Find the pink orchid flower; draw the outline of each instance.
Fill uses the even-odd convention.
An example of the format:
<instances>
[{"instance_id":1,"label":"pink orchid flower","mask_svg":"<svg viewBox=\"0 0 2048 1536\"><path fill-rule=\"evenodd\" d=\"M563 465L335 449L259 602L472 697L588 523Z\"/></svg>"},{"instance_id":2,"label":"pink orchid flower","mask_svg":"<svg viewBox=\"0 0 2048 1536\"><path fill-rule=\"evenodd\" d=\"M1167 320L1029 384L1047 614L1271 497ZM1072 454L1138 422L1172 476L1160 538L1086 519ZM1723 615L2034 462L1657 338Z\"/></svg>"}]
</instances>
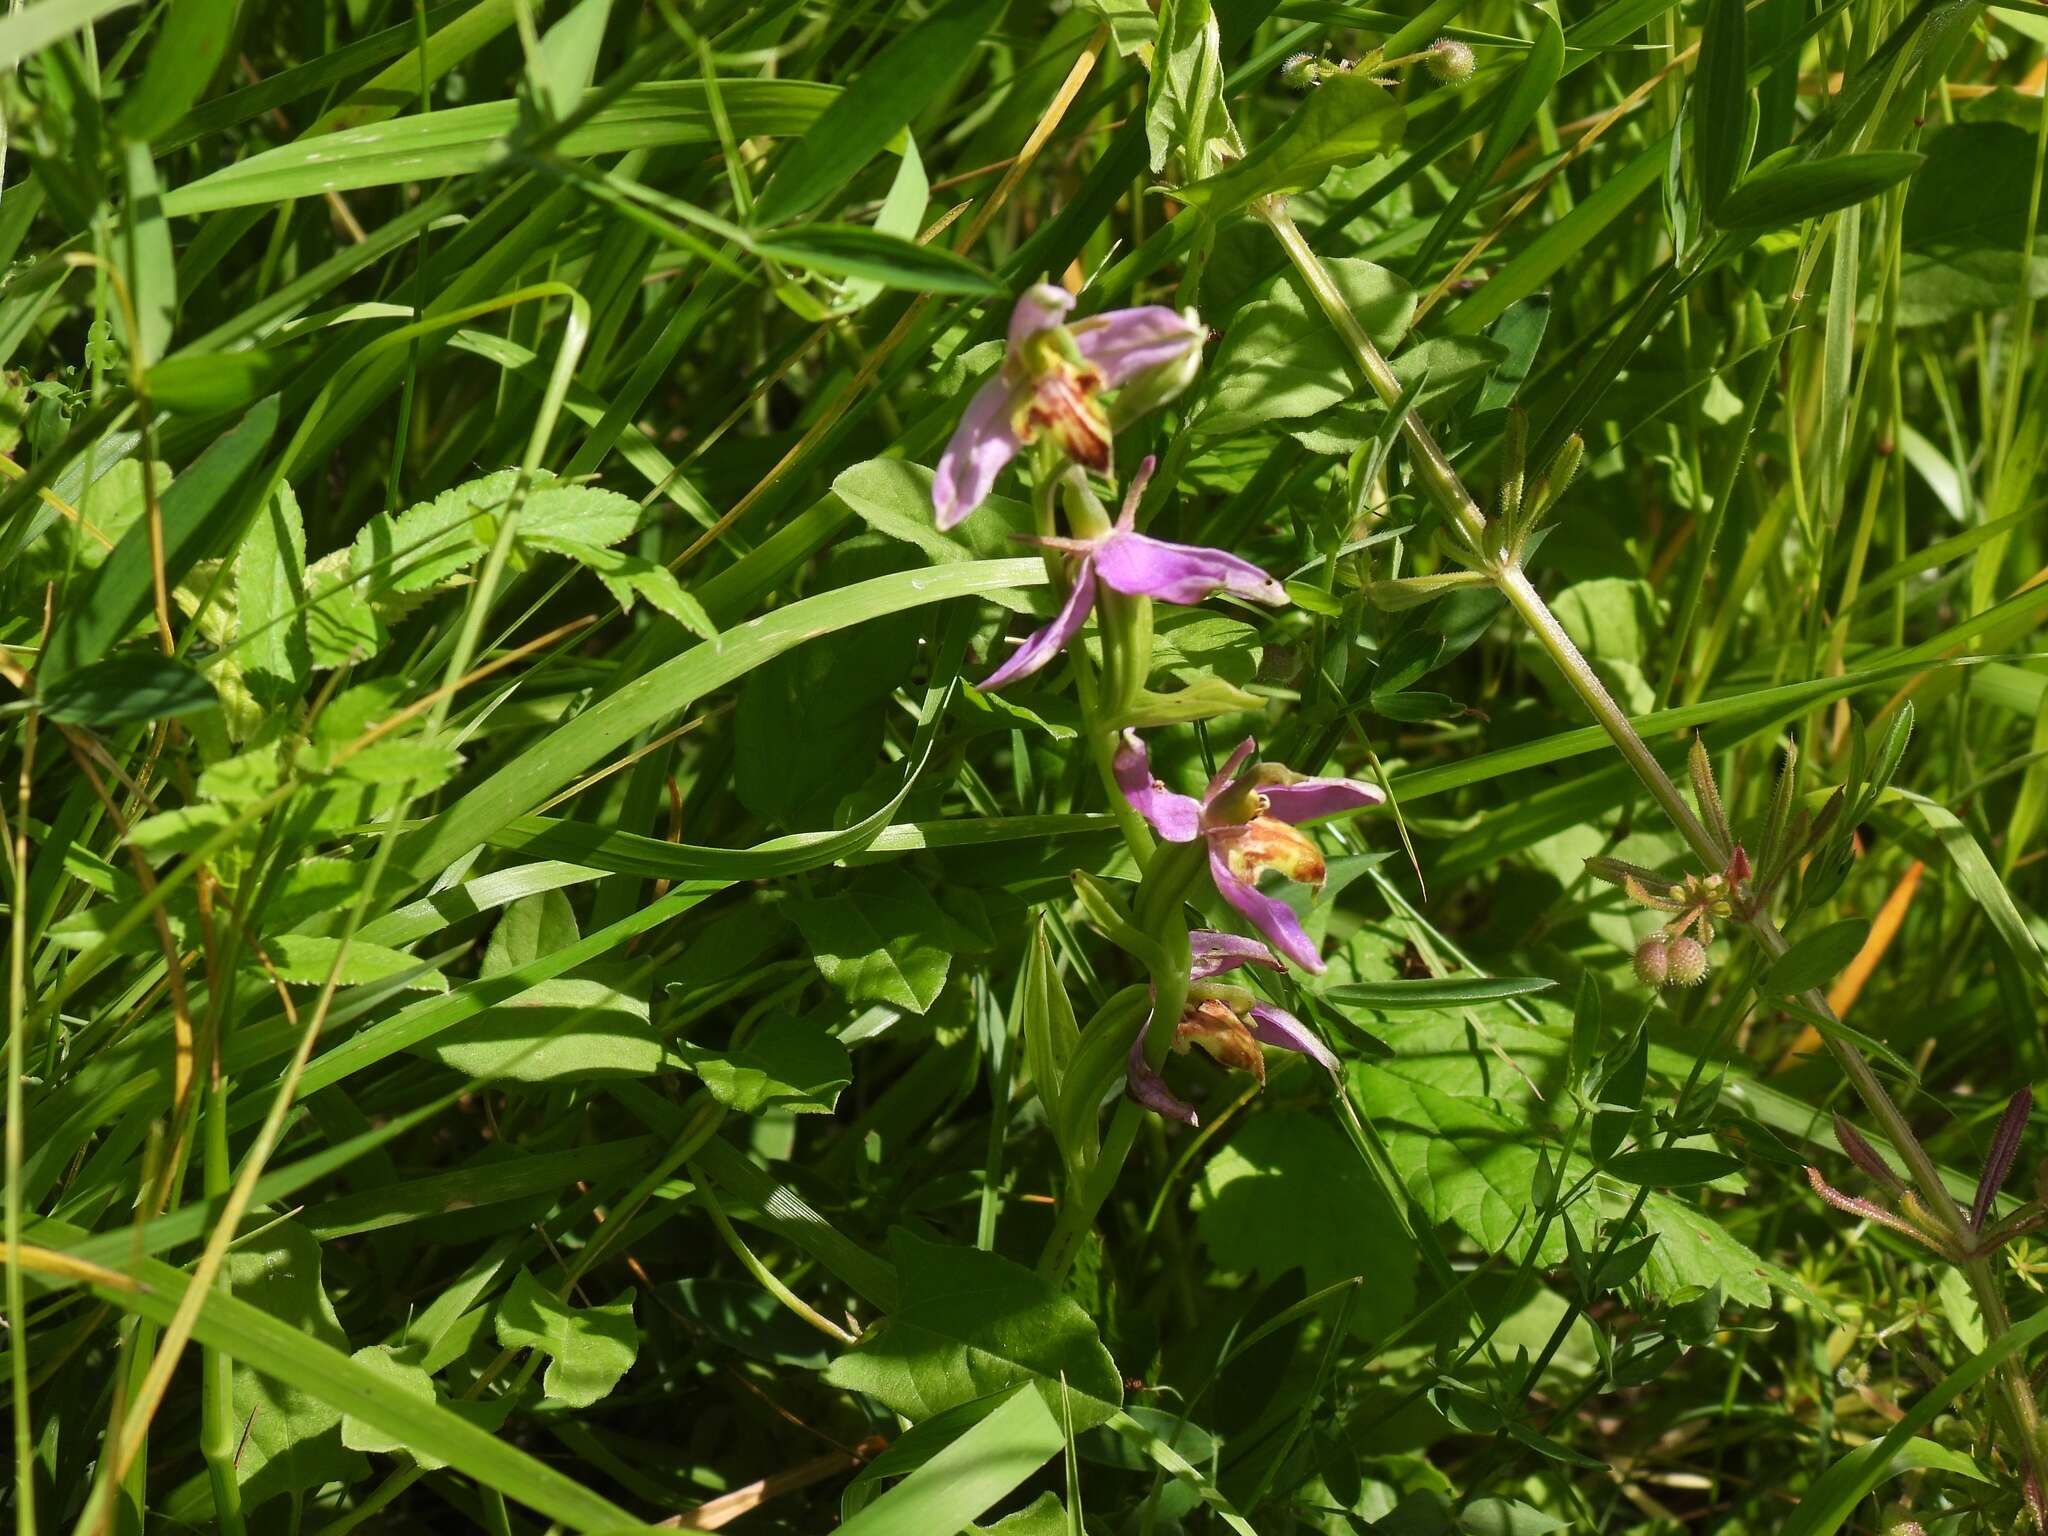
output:
<instances>
[{"instance_id":1,"label":"pink orchid flower","mask_svg":"<svg viewBox=\"0 0 2048 1536\"><path fill-rule=\"evenodd\" d=\"M1199 799L1172 791L1151 775L1148 750L1135 732L1126 730L1114 759L1115 776L1127 801L1166 840L1177 843L1206 842L1211 874L1219 893L1257 928L1288 961L1314 974L1326 968L1290 906L1258 890L1259 875L1271 869L1298 883L1321 885L1327 868L1319 849L1295 824L1383 802L1377 787L1350 779L1305 777L1277 764L1260 764L1245 775L1238 772L1257 748L1251 737L1238 746Z\"/></svg>"},{"instance_id":2,"label":"pink orchid flower","mask_svg":"<svg viewBox=\"0 0 2048 1536\"><path fill-rule=\"evenodd\" d=\"M1257 1001L1246 1009L1218 996L1190 1001L1176 1027L1172 1050L1183 1054L1191 1048L1200 1048L1225 1068L1250 1072L1263 1086L1266 1070L1260 1046L1269 1046L1307 1056L1334 1074L1341 1069L1337 1057L1289 1011ZM1139 1104L1163 1116L1197 1127L1200 1123L1195 1109L1172 1093L1162 1077L1145 1059L1143 1033L1132 1044L1127 1063L1127 1091Z\"/></svg>"},{"instance_id":3,"label":"pink orchid flower","mask_svg":"<svg viewBox=\"0 0 2048 1536\"><path fill-rule=\"evenodd\" d=\"M1071 459L1099 472L1109 467L1111 428L1099 396L1148 375L1177 374L1180 388L1189 380L1207 333L1193 312L1151 305L1108 311L1067 326L1065 319L1076 298L1055 284L1037 284L1020 296L1010 318L1007 353L998 373L974 395L939 461L931 495L939 529L952 529L986 499L1000 471L1024 447L1048 432ZM1179 390L1175 387L1150 403L1163 403Z\"/></svg>"},{"instance_id":4,"label":"pink orchid flower","mask_svg":"<svg viewBox=\"0 0 2048 1536\"><path fill-rule=\"evenodd\" d=\"M1134 530L1135 511L1156 462L1148 455L1133 478L1114 528L1096 538L1037 538L1029 541L1074 555L1077 562L1069 594L1051 623L1025 640L1009 659L978 686L988 692L1038 672L1074 639L1094 605L1099 584L1122 594L1150 597L1178 605L1192 605L1219 591L1276 607L1288 602L1284 587L1261 568L1224 551L1156 539Z\"/></svg>"}]
</instances>

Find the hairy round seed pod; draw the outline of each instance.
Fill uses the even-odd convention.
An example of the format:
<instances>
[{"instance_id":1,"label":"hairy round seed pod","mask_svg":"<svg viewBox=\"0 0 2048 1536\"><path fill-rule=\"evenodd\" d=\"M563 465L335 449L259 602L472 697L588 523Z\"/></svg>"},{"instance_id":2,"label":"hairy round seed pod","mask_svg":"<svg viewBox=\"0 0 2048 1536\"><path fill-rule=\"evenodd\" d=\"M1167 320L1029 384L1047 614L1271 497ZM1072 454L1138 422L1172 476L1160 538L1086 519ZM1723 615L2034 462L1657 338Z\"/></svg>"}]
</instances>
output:
<instances>
[{"instance_id":1,"label":"hairy round seed pod","mask_svg":"<svg viewBox=\"0 0 2048 1536\"><path fill-rule=\"evenodd\" d=\"M1305 91L1320 83L1321 70L1316 56L1308 52L1298 52L1287 59L1281 68L1280 75L1283 84L1296 91Z\"/></svg>"},{"instance_id":2,"label":"hairy round seed pod","mask_svg":"<svg viewBox=\"0 0 2048 1536\"><path fill-rule=\"evenodd\" d=\"M1644 986L1658 988L1665 986L1669 972L1669 943L1662 934L1654 934L1641 941L1634 953L1633 966L1636 977Z\"/></svg>"},{"instance_id":3,"label":"hairy round seed pod","mask_svg":"<svg viewBox=\"0 0 2048 1536\"><path fill-rule=\"evenodd\" d=\"M1448 84L1462 84L1473 76L1476 66L1475 54L1468 44L1453 38L1445 37L1438 39L1427 52L1427 66L1432 75L1440 82Z\"/></svg>"},{"instance_id":4,"label":"hairy round seed pod","mask_svg":"<svg viewBox=\"0 0 2048 1536\"><path fill-rule=\"evenodd\" d=\"M1668 944L1668 985L1675 987L1690 987L1702 981L1707 973L1708 959L1705 947L1697 940L1689 936L1681 936Z\"/></svg>"}]
</instances>

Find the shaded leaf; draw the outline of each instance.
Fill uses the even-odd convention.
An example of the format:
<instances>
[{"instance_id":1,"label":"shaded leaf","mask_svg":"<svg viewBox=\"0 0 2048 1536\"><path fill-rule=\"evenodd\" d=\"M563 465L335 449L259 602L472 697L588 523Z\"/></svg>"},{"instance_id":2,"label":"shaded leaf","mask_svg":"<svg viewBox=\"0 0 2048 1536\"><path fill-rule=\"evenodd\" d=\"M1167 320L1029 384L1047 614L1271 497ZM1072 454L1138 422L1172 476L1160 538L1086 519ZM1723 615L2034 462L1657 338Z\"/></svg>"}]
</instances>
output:
<instances>
[{"instance_id":1,"label":"shaded leaf","mask_svg":"<svg viewBox=\"0 0 2048 1536\"><path fill-rule=\"evenodd\" d=\"M611 1303L587 1308L571 1307L543 1288L524 1268L517 1273L494 1315L494 1335L505 1348L536 1348L550 1357L542 1383L548 1399L572 1408L588 1407L606 1397L635 1362L639 1342L634 1320L634 1296L630 1290Z\"/></svg>"},{"instance_id":2,"label":"shaded leaf","mask_svg":"<svg viewBox=\"0 0 2048 1536\"><path fill-rule=\"evenodd\" d=\"M676 1052L700 1076L715 1099L740 1114L756 1114L773 1107L799 1113L831 1113L840 1091L852 1081L851 1062L845 1046L818 1024L789 1015L774 1015L747 1035L740 1045L720 1050L682 1043Z\"/></svg>"},{"instance_id":3,"label":"shaded leaf","mask_svg":"<svg viewBox=\"0 0 2048 1536\"><path fill-rule=\"evenodd\" d=\"M836 1385L868 1394L910 1419L920 1419L1028 1382L1055 1413L1061 1410L1063 1383L1077 1429L1105 1421L1122 1405L1122 1380L1086 1311L1035 1273L996 1253L924 1241L901 1229L892 1232L890 1247L903 1289L897 1308L862 1334L856 1346L830 1364L825 1377Z\"/></svg>"},{"instance_id":4,"label":"shaded leaf","mask_svg":"<svg viewBox=\"0 0 2048 1536\"><path fill-rule=\"evenodd\" d=\"M100 728L137 721L173 718L216 707L218 700L212 684L189 664L158 654L132 652L112 657L60 676L42 695L41 711L51 720Z\"/></svg>"}]
</instances>

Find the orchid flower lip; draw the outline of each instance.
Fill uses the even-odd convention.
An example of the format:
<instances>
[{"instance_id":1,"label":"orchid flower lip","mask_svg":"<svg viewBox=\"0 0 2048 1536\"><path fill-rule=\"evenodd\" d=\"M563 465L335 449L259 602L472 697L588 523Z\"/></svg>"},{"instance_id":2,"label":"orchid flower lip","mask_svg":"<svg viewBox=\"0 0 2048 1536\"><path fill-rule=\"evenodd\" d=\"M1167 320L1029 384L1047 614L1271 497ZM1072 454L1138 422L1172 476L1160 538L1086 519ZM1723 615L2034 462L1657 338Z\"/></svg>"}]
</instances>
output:
<instances>
[{"instance_id":1,"label":"orchid flower lip","mask_svg":"<svg viewBox=\"0 0 2048 1536\"><path fill-rule=\"evenodd\" d=\"M1325 869L1319 849L1292 823L1380 802L1378 789L1354 780L1277 775L1253 784L1240 771L1256 751L1256 740L1248 736L1229 756L1200 799L1174 792L1152 775L1148 749L1135 731L1124 731L1114 761L1116 780L1128 803L1166 840L1183 843L1204 840L1212 880L1219 896L1242 915L1288 963L1313 975L1327 968L1292 906L1258 888L1257 878L1269 868L1303 884L1319 885ZM1227 965L1205 971L1212 976Z\"/></svg>"}]
</instances>

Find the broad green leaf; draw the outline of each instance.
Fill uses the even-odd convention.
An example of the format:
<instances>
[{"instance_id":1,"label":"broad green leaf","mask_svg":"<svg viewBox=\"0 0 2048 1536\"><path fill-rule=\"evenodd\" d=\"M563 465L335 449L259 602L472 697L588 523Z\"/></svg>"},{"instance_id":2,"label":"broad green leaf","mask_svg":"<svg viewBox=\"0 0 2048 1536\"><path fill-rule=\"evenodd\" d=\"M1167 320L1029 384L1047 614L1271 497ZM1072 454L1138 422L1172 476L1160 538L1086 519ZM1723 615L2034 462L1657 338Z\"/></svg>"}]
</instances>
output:
<instances>
[{"instance_id":1,"label":"broad green leaf","mask_svg":"<svg viewBox=\"0 0 2048 1536\"><path fill-rule=\"evenodd\" d=\"M1466 1536L1548 1536L1552 1532L1568 1529L1572 1522L1555 1518L1519 1501L1496 1497L1474 1500L1464 1506L1457 1514L1457 1529Z\"/></svg>"},{"instance_id":2,"label":"broad green leaf","mask_svg":"<svg viewBox=\"0 0 2048 1536\"><path fill-rule=\"evenodd\" d=\"M565 555L597 574L624 612L631 612L636 598L645 598L652 606L702 639L716 639L716 630L701 604L680 586L672 572L663 566L627 553L567 538L543 535L519 540L526 547Z\"/></svg>"},{"instance_id":3,"label":"broad green leaf","mask_svg":"<svg viewBox=\"0 0 2048 1536\"><path fill-rule=\"evenodd\" d=\"M246 408L262 397L278 390L304 367L312 353L306 345L293 347L255 348L225 353L185 351L157 362L149 371L148 381L151 403L169 411L203 418Z\"/></svg>"},{"instance_id":4,"label":"broad green leaf","mask_svg":"<svg viewBox=\"0 0 2048 1536\"><path fill-rule=\"evenodd\" d=\"M177 808L144 818L129 826L127 841L153 859L170 853L191 851L207 842L234 818L224 805L199 804Z\"/></svg>"},{"instance_id":5,"label":"broad green leaf","mask_svg":"<svg viewBox=\"0 0 2048 1536\"><path fill-rule=\"evenodd\" d=\"M338 984L352 986L402 977L406 989L445 993L449 989L446 977L411 954L358 940L348 944L344 954L340 939L301 934L280 934L265 940L265 952L275 973L286 981L312 985L324 985L339 959Z\"/></svg>"},{"instance_id":6,"label":"broad green leaf","mask_svg":"<svg viewBox=\"0 0 2048 1536\"><path fill-rule=\"evenodd\" d=\"M438 1398L431 1375L420 1365L399 1358L391 1345L372 1345L356 1351L351 1358L354 1362L379 1376L385 1384L385 1390L408 1396L429 1404L435 1403ZM416 1463L427 1470L437 1470L446 1464L427 1453L414 1453L401 1441L376 1427L350 1415L343 1415L340 1432L342 1444L352 1451L386 1453L407 1452Z\"/></svg>"},{"instance_id":7,"label":"broad green leaf","mask_svg":"<svg viewBox=\"0 0 2048 1536\"><path fill-rule=\"evenodd\" d=\"M1672 1147L1647 1149L1621 1154L1607 1160L1605 1166L1609 1172L1626 1183L1663 1188L1683 1187L1711 1183L1741 1169L1742 1161L1726 1154L1702 1148Z\"/></svg>"},{"instance_id":8,"label":"broad green leaf","mask_svg":"<svg viewBox=\"0 0 2048 1536\"><path fill-rule=\"evenodd\" d=\"M213 685L190 665L159 654L130 650L60 676L41 696L41 711L53 721L101 728L138 721L174 718L214 708L219 703Z\"/></svg>"},{"instance_id":9,"label":"broad green leaf","mask_svg":"<svg viewBox=\"0 0 2048 1536\"><path fill-rule=\"evenodd\" d=\"M1003 287L972 262L935 242L927 245L864 226L839 223L818 223L794 226L753 240L754 251L766 259L837 278L865 279L887 287L920 292L997 296Z\"/></svg>"},{"instance_id":10,"label":"broad green leaf","mask_svg":"<svg viewBox=\"0 0 2048 1536\"><path fill-rule=\"evenodd\" d=\"M338 777L369 785L410 785L414 793L425 794L449 781L461 767L461 757L447 742L402 735L384 738L335 762L333 770Z\"/></svg>"},{"instance_id":11,"label":"broad green leaf","mask_svg":"<svg viewBox=\"0 0 2048 1536\"><path fill-rule=\"evenodd\" d=\"M966 941L927 888L910 874L894 868L873 871L845 894L787 902L784 913L797 925L821 973L852 1003L877 1002L921 1014L932 1007L945 983L953 954L959 949L981 947L970 938Z\"/></svg>"},{"instance_id":12,"label":"broad green leaf","mask_svg":"<svg viewBox=\"0 0 2048 1536\"><path fill-rule=\"evenodd\" d=\"M1243 158L1212 178L1175 188L1173 196L1219 219L1267 195L1314 189L1331 170L1353 164L1398 145L1405 127L1405 112L1394 95L1361 72L1332 74L1308 94L1306 101Z\"/></svg>"},{"instance_id":13,"label":"broad green leaf","mask_svg":"<svg viewBox=\"0 0 2048 1536\"><path fill-rule=\"evenodd\" d=\"M611 6L611 0L580 0L552 23L542 37L539 55L533 62L533 81L545 97L548 109L558 120L574 113L591 83Z\"/></svg>"},{"instance_id":14,"label":"broad green leaf","mask_svg":"<svg viewBox=\"0 0 2048 1536\"><path fill-rule=\"evenodd\" d=\"M851 1062L845 1046L819 1024L785 1014L776 1014L751 1031L738 1046L721 1049L683 1043L674 1050L702 1080L714 1098L737 1113L756 1114L775 1107L794 1113L831 1113L841 1090L852 1082Z\"/></svg>"},{"instance_id":15,"label":"broad green leaf","mask_svg":"<svg viewBox=\"0 0 2048 1536\"><path fill-rule=\"evenodd\" d=\"M1235 317L1208 373L1209 387L1191 413L1195 429L1206 435L1229 436L1275 420L1293 420L1319 415L1358 391L1349 357L1321 310L1291 272L1264 298L1243 307ZM1419 300L1406 281L1387 269L1354 257L1326 263L1347 305L1380 350L1391 354L1404 338Z\"/></svg>"},{"instance_id":16,"label":"broad green leaf","mask_svg":"<svg viewBox=\"0 0 2048 1536\"><path fill-rule=\"evenodd\" d=\"M1219 151L1230 146L1234 134L1224 100L1220 31L1211 0L1161 0L1154 52L1149 73L1146 124L1150 168L1156 175L1177 152L1185 175L1201 175Z\"/></svg>"},{"instance_id":17,"label":"broad green leaf","mask_svg":"<svg viewBox=\"0 0 2048 1536\"><path fill-rule=\"evenodd\" d=\"M1402 1226L1361 1161L1328 1118L1301 1114L1263 1114L1242 1127L1209 1159L1191 1196L1198 1229L1212 1258L1222 1268L1272 1281L1299 1265L1310 1293L1347 1279L1363 1278L1347 1315L1363 1335L1383 1339L1409 1316L1415 1304L1415 1251Z\"/></svg>"},{"instance_id":18,"label":"broad green leaf","mask_svg":"<svg viewBox=\"0 0 2048 1536\"><path fill-rule=\"evenodd\" d=\"M1870 199L1910 176L1925 162L1922 155L1902 151L1866 151L1757 169L1742 181L1723 203L1719 221L1726 229L1754 234L1812 218Z\"/></svg>"},{"instance_id":19,"label":"broad green leaf","mask_svg":"<svg viewBox=\"0 0 2048 1536\"><path fill-rule=\"evenodd\" d=\"M505 975L579 941L581 932L567 893L556 887L508 903L492 932L479 965L478 976L487 978Z\"/></svg>"},{"instance_id":20,"label":"broad green leaf","mask_svg":"<svg viewBox=\"0 0 2048 1536\"><path fill-rule=\"evenodd\" d=\"M596 486L556 484L541 480L531 488L520 506L515 531L520 538L551 538L604 547L617 543L631 535L641 519L640 507L632 498ZM494 510L491 502L480 499L476 504L487 512ZM508 471L507 492L516 478L516 472Z\"/></svg>"},{"instance_id":21,"label":"broad green leaf","mask_svg":"<svg viewBox=\"0 0 2048 1536\"><path fill-rule=\"evenodd\" d=\"M627 1291L611 1304L575 1308L557 1299L523 1269L515 1275L508 1292L495 1311L494 1335L505 1348L537 1348L550 1358L542 1383L548 1399L571 1408L587 1407L607 1397L636 1360L639 1339L634 1320L634 1293Z\"/></svg>"},{"instance_id":22,"label":"broad green leaf","mask_svg":"<svg viewBox=\"0 0 2048 1536\"><path fill-rule=\"evenodd\" d=\"M1077 1428L1108 1420L1122 1404L1122 1379L1085 1310L1038 1275L995 1252L927 1242L898 1228L890 1244L902 1291L896 1307L862 1334L857 1344L829 1366L825 1377L837 1386L868 1394L907 1418L918 1419L1029 1382L1050 1409L1060 1410L1063 1388Z\"/></svg>"},{"instance_id":23,"label":"broad green leaf","mask_svg":"<svg viewBox=\"0 0 2048 1536\"><path fill-rule=\"evenodd\" d=\"M1017 549L1013 535L1030 533L1032 514L1027 504L1001 495L991 495L966 522L946 533L935 528L931 502L932 471L899 459L871 459L843 471L833 482L833 493L873 530L920 548L934 565L1000 557ZM1000 594L991 599L1022 611L1029 606L1023 597Z\"/></svg>"},{"instance_id":24,"label":"broad green leaf","mask_svg":"<svg viewBox=\"0 0 2048 1536\"><path fill-rule=\"evenodd\" d=\"M837 1526L839 1536L896 1536L905 1532L957 1531L1014 1490L1064 1449L1065 1438L1060 1421L1037 1392L1019 1388L944 1448L939 1450L888 1492Z\"/></svg>"},{"instance_id":25,"label":"broad green leaf","mask_svg":"<svg viewBox=\"0 0 2048 1536\"><path fill-rule=\"evenodd\" d=\"M1921 145L1928 161L1908 190L1900 235L1907 249L1948 252L1994 250L2018 253L2026 249L2028 209L2038 180L2033 132L2008 122L1960 122L1930 128Z\"/></svg>"},{"instance_id":26,"label":"broad green leaf","mask_svg":"<svg viewBox=\"0 0 2048 1536\"><path fill-rule=\"evenodd\" d=\"M1717 1285L1728 1299L1754 1307L1768 1306L1774 1277L1797 1295L1800 1288L1780 1271L1765 1263L1756 1253L1730 1235L1718 1220L1686 1201L1652 1191L1643 1205L1643 1225L1657 1237L1645 1271L1651 1290L1666 1297L1685 1287L1710 1288ZM1617 1196L1609 1214L1618 1215L1623 1201Z\"/></svg>"},{"instance_id":27,"label":"broad green leaf","mask_svg":"<svg viewBox=\"0 0 2048 1536\"><path fill-rule=\"evenodd\" d=\"M1763 979L1763 989L1769 993L1795 995L1831 982L1859 953L1869 933L1870 923L1859 918L1837 922L1801 938L1783 955L1772 962Z\"/></svg>"},{"instance_id":28,"label":"broad green leaf","mask_svg":"<svg viewBox=\"0 0 2048 1536\"><path fill-rule=\"evenodd\" d=\"M943 98L952 80L968 65L1003 13L1008 0L950 0L904 29L885 47L868 59L853 81L791 145L778 164L753 211L757 225L770 226L796 218L841 189L906 126L927 102ZM741 138L761 131L740 129L735 113L735 134Z\"/></svg>"},{"instance_id":29,"label":"broad green leaf","mask_svg":"<svg viewBox=\"0 0 2048 1536\"><path fill-rule=\"evenodd\" d=\"M1110 26L1113 45L1120 57L1134 57L1155 46L1159 35L1158 22L1146 0L1082 0L1088 9L1100 16Z\"/></svg>"},{"instance_id":30,"label":"broad green leaf","mask_svg":"<svg viewBox=\"0 0 2048 1536\"><path fill-rule=\"evenodd\" d=\"M1519 1262L1536 1234L1530 1195L1538 1160L1535 1139L1517 1122L1477 1099L1455 1098L1372 1064L1353 1063L1349 1073L1362 1110L1386 1142L1395 1169L1409 1193L1434 1222L1451 1222L1490 1253L1502 1253ZM1550 1265L1564 1258L1564 1239L1554 1223L1545 1236L1537 1262Z\"/></svg>"},{"instance_id":31,"label":"broad green leaf","mask_svg":"<svg viewBox=\"0 0 2048 1536\"><path fill-rule=\"evenodd\" d=\"M296 1383L293 1372L274 1376L243 1363L232 1373L236 1421L249 1427L236 1465L246 1504L253 1507L279 1495L303 1493L332 1481L350 1482L366 1474L368 1466L341 1438L342 1411ZM321 1247L302 1224L287 1220L231 1250L224 1265L229 1287L236 1300L321 1345L345 1351L348 1341L322 1283ZM277 1369L292 1365L287 1355L267 1364Z\"/></svg>"},{"instance_id":32,"label":"broad green leaf","mask_svg":"<svg viewBox=\"0 0 2048 1536\"><path fill-rule=\"evenodd\" d=\"M479 526L484 518L506 505L519 473L508 468L462 484L396 515L380 514L364 525L351 545L348 572L365 593L406 593L424 591L441 584L484 557L490 542Z\"/></svg>"},{"instance_id":33,"label":"broad green leaf","mask_svg":"<svg viewBox=\"0 0 2048 1536\"><path fill-rule=\"evenodd\" d=\"M512 1083L544 1084L653 1075L662 1065L662 1044L651 1024L644 967L629 961L606 961L579 966L577 973L541 981L475 1019L438 1031L419 1052L466 1076Z\"/></svg>"},{"instance_id":34,"label":"broad green leaf","mask_svg":"<svg viewBox=\"0 0 2048 1536\"><path fill-rule=\"evenodd\" d=\"M1075 1527L1069 1520L1068 1512L1057 1494L1045 1492L1029 1505L982 1527L968 1527L968 1531L987 1536L1073 1536Z\"/></svg>"}]
</instances>

